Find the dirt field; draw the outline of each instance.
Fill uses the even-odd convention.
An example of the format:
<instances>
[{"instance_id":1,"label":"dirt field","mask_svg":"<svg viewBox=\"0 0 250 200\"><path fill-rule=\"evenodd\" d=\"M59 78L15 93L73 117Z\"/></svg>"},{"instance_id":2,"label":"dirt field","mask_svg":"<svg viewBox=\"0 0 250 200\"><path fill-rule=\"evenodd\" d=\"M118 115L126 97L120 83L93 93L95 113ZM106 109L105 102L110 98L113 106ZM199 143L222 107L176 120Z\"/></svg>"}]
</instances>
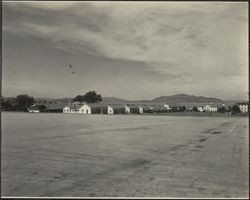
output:
<instances>
[{"instance_id":1,"label":"dirt field","mask_svg":"<svg viewBox=\"0 0 250 200\"><path fill-rule=\"evenodd\" d=\"M39 197L48 196L59 197L63 196L70 197L188 197L213 197L248 197L249 193L248 186L248 162L249 158L248 151L248 117L208 117L154 116L136 116L122 115L118 116L96 115L58 114L2 113L2 159L1 182L2 196L26 196Z\"/></svg>"}]
</instances>

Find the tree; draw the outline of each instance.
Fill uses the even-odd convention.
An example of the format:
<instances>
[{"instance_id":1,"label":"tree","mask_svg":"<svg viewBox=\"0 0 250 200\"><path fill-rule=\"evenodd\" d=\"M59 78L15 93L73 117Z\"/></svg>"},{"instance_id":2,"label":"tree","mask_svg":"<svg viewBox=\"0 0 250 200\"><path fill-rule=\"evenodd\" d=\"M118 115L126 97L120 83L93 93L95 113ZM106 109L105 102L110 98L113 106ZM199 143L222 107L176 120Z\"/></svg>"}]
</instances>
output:
<instances>
[{"instance_id":1,"label":"tree","mask_svg":"<svg viewBox=\"0 0 250 200\"><path fill-rule=\"evenodd\" d=\"M77 95L73 100L73 101L77 101L82 102L83 100L83 96L79 95Z\"/></svg>"},{"instance_id":2,"label":"tree","mask_svg":"<svg viewBox=\"0 0 250 200\"><path fill-rule=\"evenodd\" d=\"M38 105L37 108L38 108L40 112L45 112L46 110L46 106L44 105Z\"/></svg>"},{"instance_id":3,"label":"tree","mask_svg":"<svg viewBox=\"0 0 250 200\"><path fill-rule=\"evenodd\" d=\"M11 106L11 102L6 98L2 96L1 101L2 110L6 111L9 110L10 110Z\"/></svg>"},{"instance_id":4,"label":"tree","mask_svg":"<svg viewBox=\"0 0 250 200\"><path fill-rule=\"evenodd\" d=\"M181 108L180 106L178 111L181 112L186 111L186 107L185 106L181 106Z\"/></svg>"},{"instance_id":5,"label":"tree","mask_svg":"<svg viewBox=\"0 0 250 200\"><path fill-rule=\"evenodd\" d=\"M102 98L100 94L98 94L94 91L90 91L88 92L84 95L83 96L79 95L78 95L72 100L77 101L90 103L94 103L102 101Z\"/></svg>"},{"instance_id":6,"label":"tree","mask_svg":"<svg viewBox=\"0 0 250 200\"><path fill-rule=\"evenodd\" d=\"M225 106L220 107L218 108L218 112L224 113L226 110Z\"/></svg>"},{"instance_id":7,"label":"tree","mask_svg":"<svg viewBox=\"0 0 250 200\"><path fill-rule=\"evenodd\" d=\"M2 103L1 101L2 105L2 110L7 111L12 111L16 110L17 106L16 98L14 97L2 97Z\"/></svg>"},{"instance_id":8,"label":"tree","mask_svg":"<svg viewBox=\"0 0 250 200\"><path fill-rule=\"evenodd\" d=\"M29 95L23 94L25 95L18 95L16 98L17 106L17 110L27 111L27 108L33 104L35 102L33 97L27 96Z\"/></svg>"},{"instance_id":9,"label":"tree","mask_svg":"<svg viewBox=\"0 0 250 200\"><path fill-rule=\"evenodd\" d=\"M239 107L237 106L239 105L235 105L232 107L232 111L233 115L235 113L240 113L241 112Z\"/></svg>"},{"instance_id":10,"label":"tree","mask_svg":"<svg viewBox=\"0 0 250 200\"><path fill-rule=\"evenodd\" d=\"M198 112L198 109L195 105L192 109L193 112Z\"/></svg>"}]
</instances>

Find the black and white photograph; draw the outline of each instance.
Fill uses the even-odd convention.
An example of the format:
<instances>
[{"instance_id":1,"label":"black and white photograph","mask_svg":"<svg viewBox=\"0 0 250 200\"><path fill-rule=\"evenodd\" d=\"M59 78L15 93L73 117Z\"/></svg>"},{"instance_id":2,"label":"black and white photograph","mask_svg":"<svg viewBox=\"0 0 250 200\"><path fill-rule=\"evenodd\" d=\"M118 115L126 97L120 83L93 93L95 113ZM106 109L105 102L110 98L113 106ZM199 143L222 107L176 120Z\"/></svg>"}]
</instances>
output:
<instances>
[{"instance_id":1,"label":"black and white photograph","mask_svg":"<svg viewBox=\"0 0 250 200\"><path fill-rule=\"evenodd\" d=\"M204 2L198 1L1 1L2 14L1 105L1 198L48 198L200 198L249 199L249 30L249 18L248 2L218 1Z\"/></svg>"}]
</instances>

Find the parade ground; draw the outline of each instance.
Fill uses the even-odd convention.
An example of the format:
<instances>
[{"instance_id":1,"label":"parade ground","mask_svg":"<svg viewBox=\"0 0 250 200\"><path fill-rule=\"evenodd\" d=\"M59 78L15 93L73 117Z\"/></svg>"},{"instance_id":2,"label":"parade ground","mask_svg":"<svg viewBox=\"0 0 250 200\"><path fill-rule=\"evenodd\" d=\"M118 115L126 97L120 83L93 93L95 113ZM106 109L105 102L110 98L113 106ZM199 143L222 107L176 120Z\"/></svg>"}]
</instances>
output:
<instances>
[{"instance_id":1,"label":"parade ground","mask_svg":"<svg viewBox=\"0 0 250 200\"><path fill-rule=\"evenodd\" d=\"M154 197L221 198L219 197L230 198L238 197L247 198L249 194L249 168L248 164L249 158L248 117L203 117L181 116L127 115L88 115L53 113L32 113L2 112L1 179L1 185L2 197L10 196L15 197Z\"/></svg>"}]
</instances>

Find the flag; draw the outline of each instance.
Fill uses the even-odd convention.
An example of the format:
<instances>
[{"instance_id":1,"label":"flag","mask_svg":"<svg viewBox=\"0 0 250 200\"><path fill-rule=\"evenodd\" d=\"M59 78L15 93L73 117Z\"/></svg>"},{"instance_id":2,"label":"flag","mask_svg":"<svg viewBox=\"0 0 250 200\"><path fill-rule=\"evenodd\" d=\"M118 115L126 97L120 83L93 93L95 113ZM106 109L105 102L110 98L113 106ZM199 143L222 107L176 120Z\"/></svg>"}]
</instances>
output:
<instances>
[{"instance_id":1,"label":"flag","mask_svg":"<svg viewBox=\"0 0 250 200\"><path fill-rule=\"evenodd\" d=\"M72 73L75 74L75 72L71 64L69 66Z\"/></svg>"}]
</instances>

